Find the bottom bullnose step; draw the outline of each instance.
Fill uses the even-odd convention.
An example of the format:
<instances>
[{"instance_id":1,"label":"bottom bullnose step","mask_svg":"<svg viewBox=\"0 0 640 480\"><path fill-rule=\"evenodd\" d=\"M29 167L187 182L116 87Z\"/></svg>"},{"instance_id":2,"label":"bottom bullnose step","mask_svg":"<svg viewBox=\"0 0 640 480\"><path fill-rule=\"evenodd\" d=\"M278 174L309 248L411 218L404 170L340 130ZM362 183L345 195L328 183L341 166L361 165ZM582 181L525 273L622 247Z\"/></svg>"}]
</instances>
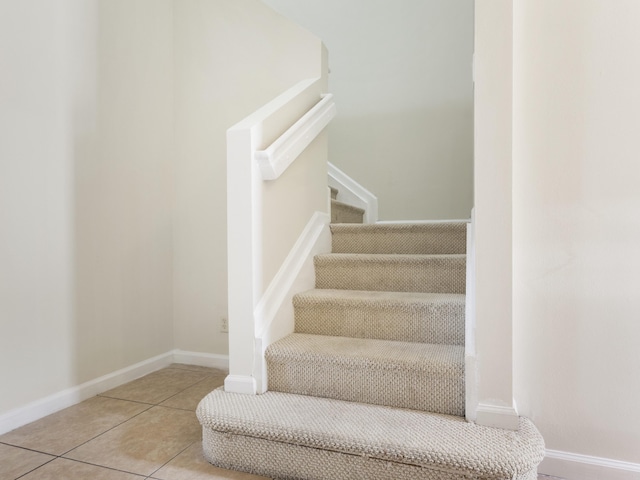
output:
<instances>
[{"instance_id":1,"label":"bottom bullnose step","mask_svg":"<svg viewBox=\"0 0 640 480\"><path fill-rule=\"evenodd\" d=\"M281 479L330 480L470 480L535 480L537 466L544 457L544 443L540 434L529 420L521 417L519 431L510 431L476 425L461 418L416 411L275 392L268 392L262 395L248 395L228 393L218 388L205 397L198 406L197 415L203 427L203 453L213 465Z\"/></svg>"}]
</instances>

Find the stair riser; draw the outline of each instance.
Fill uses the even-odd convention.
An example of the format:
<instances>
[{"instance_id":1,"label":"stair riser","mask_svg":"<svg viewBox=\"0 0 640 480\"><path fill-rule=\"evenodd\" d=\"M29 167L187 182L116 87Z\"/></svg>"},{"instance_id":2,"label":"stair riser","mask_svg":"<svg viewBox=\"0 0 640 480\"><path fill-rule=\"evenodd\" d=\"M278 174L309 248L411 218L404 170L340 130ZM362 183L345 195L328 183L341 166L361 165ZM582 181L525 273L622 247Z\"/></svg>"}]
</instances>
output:
<instances>
[{"instance_id":1,"label":"stair riser","mask_svg":"<svg viewBox=\"0 0 640 480\"><path fill-rule=\"evenodd\" d=\"M431 468L387 461L369 457L343 453L330 450L313 448L241 435L235 435L203 428L203 447L205 458L211 463L222 468L241 471L283 480L435 480L468 480L472 478L481 478L464 471L459 472L445 471L436 465ZM493 476L491 480L537 480L537 470L534 469L513 477Z\"/></svg>"},{"instance_id":2,"label":"stair riser","mask_svg":"<svg viewBox=\"0 0 640 480\"><path fill-rule=\"evenodd\" d=\"M316 288L330 289L410 292L455 293L465 293L466 283L466 261L465 256L461 255L421 259L413 262L406 261L402 259L361 261L356 258L337 258L333 255L323 255L315 258Z\"/></svg>"},{"instance_id":3,"label":"stair riser","mask_svg":"<svg viewBox=\"0 0 640 480\"><path fill-rule=\"evenodd\" d=\"M436 224L433 226L420 226L403 228L381 227L375 225L359 230L348 227L334 226L332 230L332 253L398 254L466 254L466 225L462 224L453 226Z\"/></svg>"},{"instance_id":4,"label":"stair riser","mask_svg":"<svg viewBox=\"0 0 640 480\"><path fill-rule=\"evenodd\" d=\"M410 371L397 369L375 370L366 366L345 365L317 362L311 363L293 360L282 362L268 357L269 389L273 391L315 396L356 402L426 411L451 415L464 416L464 377L462 371L458 376L430 375L422 371Z\"/></svg>"},{"instance_id":5,"label":"stair riser","mask_svg":"<svg viewBox=\"0 0 640 480\"><path fill-rule=\"evenodd\" d=\"M464 345L465 327L464 323L465 307L463 302L401 306L353 305L337 305L329 302L325 305L302 303L294 307L295 315L295 331L299 333L400 341L436 344Z\"/></svg>"},{"instance_id":6,"label":"stair riser","mask_svg":"<svg viewBox=\"0 0 640 480\"><path fill-rule=\"evenodd\" d=\"M360 208L334 200L331 200L331 223L338 224L355 224L353 223L361 224L363 223L364 215L364 210Z\"/></svg>"}]
</instances>

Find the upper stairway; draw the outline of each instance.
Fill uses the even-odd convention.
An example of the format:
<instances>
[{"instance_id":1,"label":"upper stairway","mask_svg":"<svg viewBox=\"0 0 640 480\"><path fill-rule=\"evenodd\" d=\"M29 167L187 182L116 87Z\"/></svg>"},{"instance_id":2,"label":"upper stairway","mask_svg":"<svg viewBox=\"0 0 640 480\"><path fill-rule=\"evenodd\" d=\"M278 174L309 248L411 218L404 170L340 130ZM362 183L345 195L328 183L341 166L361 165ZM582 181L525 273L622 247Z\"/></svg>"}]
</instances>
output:
<instances>
[{"instance_id":1,"label":"upper stairway","mask_svg":"<svg viewBox=\"0 0 640 480\"><path fill-rule=\"evenodd\" d=\"M266 351L269 392L256 396L228 393L218 389L202 400L197 413L203 426L204 454L213 464L276 478L305 479L500 479L535 480L536 468L545 453L542 439L532 423L522 417L518 431L509 431L476 425L465 420L464 331L465 327L466 223L457 222L435 222L420 224L331 224L332 253L315 256L316 288L294 296L295 332L269 346Z\"/></svg>"}]
</instances>

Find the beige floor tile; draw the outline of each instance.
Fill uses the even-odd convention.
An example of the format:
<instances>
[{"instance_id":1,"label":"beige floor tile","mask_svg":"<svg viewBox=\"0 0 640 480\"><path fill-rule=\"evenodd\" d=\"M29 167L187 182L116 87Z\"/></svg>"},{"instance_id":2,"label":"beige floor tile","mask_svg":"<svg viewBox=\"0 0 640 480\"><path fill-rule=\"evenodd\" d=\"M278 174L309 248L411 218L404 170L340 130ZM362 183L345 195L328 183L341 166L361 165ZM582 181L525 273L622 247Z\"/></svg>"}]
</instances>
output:
<instances>
[{"instance_id":1,"label":"beige floor tile","mask_svg":"<svg viewBox=\"0 0 640 480\"><path fill-rule=\"evenodd\" d=\"M195 384L207 376L207 372L195 371L179 368L165 368L123 385L103 393L101 396L154 404L158 404L179 392Z\"/></svg>"},{"instance_id":2,"label":"beige floor tile","mask_svg":"<svg viewBox=\"0 0 640 480\"><path fill-rule=\"evenodd\" d=\"M191 446L158 471L152 475L152 478L160 480L263 480L267 478L246 473L222 469L212 465L205 460L202 454L202 445L200 440Z\"/></svg>"},{"instance_id":3,"label":"beige floor tile","mask_svg":"<svg viewBox=\"0 0 640 480\"><path fill-rule=\"evenodd\" d=\"M149 475L173 458L192 443L201 440L201 427L193 412L156 406L89 442L68 453L65 457L116 469L143 475Z\"/></svg>"},{"instance_id":4,"label":"beige floor tile","mask_svg":"<svg viewBox=\"0 0 640 480\"><path fill-rule=\"evenodd\" d=\"M124 472L91 465L62 458L58 458L23 477L19 480L122 480L143 480L145 477Z\"/></svg>"},{"instance_id":5,"label":"beige floor tile","mask_svg":"<svg viewBox=\"0 0 640 480\"><path fill-rule=\"evenodd\" d=\"M183 364L177 363L170 364L168 368L173 368L184 369L194 371L205 372L211 375L224 375L224 376L228 375L228 371L220 369L209 367L194 365Z\"/></svg>"},{"instance_id":6,"label":"beige floor tile","mask_svg":"<svg viewBox=\"0 0 640 480\"><path fill-rule=\"evenodd\" d=\"M173 408L177 408L194 411L202 398L215 389L223 385L225 376L212 376L204 379L198 383L179 393L163 402L161 405Z\"/></svg>"},{"instance_id":7,"label":"beige floor tile","mask_svg":"<svg viewBox=\"0 0 640 480\"><path fill-rule=\"evenodd\" d=\"M149 406L139 403L100 397L94 397L90 399L0 436L0 442L31 449L55 455L60 455L103 433L149 408Z\"/></svg>"},{"instance_id":8,"label":"beige floor tile","mask_svg":"<svg viewBox=\"0 0 640 480\"><path fill-rule=\"evenodd\" d=\"M8 445L0 444L0 480L12 480L54 459L56 457Z\"/></svg>"}]
</instances>

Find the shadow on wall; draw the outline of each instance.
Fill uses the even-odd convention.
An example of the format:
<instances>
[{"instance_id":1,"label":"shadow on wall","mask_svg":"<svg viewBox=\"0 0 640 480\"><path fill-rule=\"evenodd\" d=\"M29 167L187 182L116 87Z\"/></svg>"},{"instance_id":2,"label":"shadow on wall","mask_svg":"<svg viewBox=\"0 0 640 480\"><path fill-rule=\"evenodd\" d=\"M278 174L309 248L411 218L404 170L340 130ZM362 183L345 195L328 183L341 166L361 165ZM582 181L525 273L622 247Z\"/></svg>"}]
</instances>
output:
<instances>
[{"instance_id":1,"label":"shadow on wall","mask_svg":"<svg viewBox=\"0 0 640 480\"><path fill-rule=\"evenodd\" d=\"M469 219L473 202L473 116L472 105L462 104L450 104L411 111L401 111L359 116L344 116L339 114L330 126L330 161L378 197L380 220Z\"/></svg>"},{"instance_id":2,"label":"shadow on wall","mask_svg":"<svg viewBox=\"0 0 640 480\"><path fill-rule=\"evenodd\" d=\"M172 46L172 5L170 1L145 0L133 3L118 0L89 2L72 12L81 19L85 28L74 27L75 47L73 61L79 65L73 97L73 185L74 313L71 333L74 343L73 384L78 384L169 351L173 346L172 299L171 159L173 127Z\"/></svg>"}]
</instances>

